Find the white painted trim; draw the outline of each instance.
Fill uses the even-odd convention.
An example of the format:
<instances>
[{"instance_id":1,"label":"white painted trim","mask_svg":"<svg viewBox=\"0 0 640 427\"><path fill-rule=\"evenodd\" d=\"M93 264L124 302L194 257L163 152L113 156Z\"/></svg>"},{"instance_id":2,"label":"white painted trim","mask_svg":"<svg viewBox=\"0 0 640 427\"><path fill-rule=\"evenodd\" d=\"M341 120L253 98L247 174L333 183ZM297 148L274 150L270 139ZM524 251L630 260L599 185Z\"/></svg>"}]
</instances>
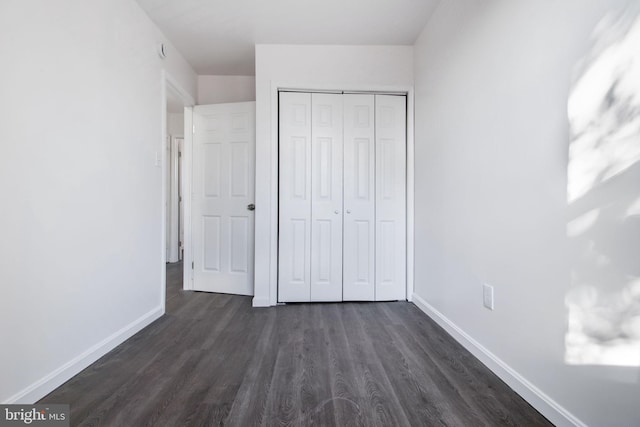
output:
<instances>
[{"instance_id":1,"label":"white painted trim","mask_svg":"<svg viewBox=\"0 0 640 427\"><path fill-rule=\"evenodd\" d=\"M192 190L192 174L193 152L193 107L185 107L184 114L184 144L182 167L182 184L184 223L184 233L183 274L183 290L193 290L193 275L192 264L193 260L192 235L192 201L193 197Z\"/></svg>"},{"instance_id":2,"label":"white painted trim","mask_svg":"<svg viewBox=\"0 0 640 427\"><path fill-rule=\"evenodd\" d=\"M277 304L278 259L278 205L279 201L278 194L279 190L278 185L279 161L278 138L279 123L278 122L278 92L280 88L291 87L291 85L280 83L281 84L271 81L270 97L271 105L270 112L271 142L269 147L271 158L271 174L270 181L271 185L270 198L270 209L271 217L269 238L270 236L269 267L269 305L273 306ZM307 85L301 85L300 88L307 88Z\"/></svg>"},{"instance_id":3,"label":"white painted trim","mask_svg":"<svg viewBox=\"0 0 640 427\"><path fill-rule=\"evenodd\" d=\"M413 303L422 311L431 318L486 366L517 393L554 424L560 427L587 427L587 425L530 382L514 369L486 348L418 295L413 294Z\"/></svg>"},{"instance_id":4,"label":"white painted trim","mask_svg":"<svg viewBox=\"0 0 640 427\"><path fill-rule=\"evenodd\" d=\"M414 221L415 175L414 160L415 156L414 133L415 128L414 123L414 90L412 88L407 91L407 131L406 135L407 139L406 164L406 234L406 296L408 301L412 303L414 290L414 235L415 237Z\"/></svg>"},{"instance_id":5,"label":"white painted trim","mask_svg":"<svg viewBox=\"0 0 640 427\"><path fill-rule=\"evenodd\" d=\"M137 319L88 349L34 383L7 399L3 404L32 404L42 398L79 373L113 349L162 316L165 308L159 306Z\"/></svg>"},{"instance_id":6,"label":"white painted trim","mask_svg":"<svg viewBox=\"0 0 640 427\"><path fill-rule=\"evenodd\" d=\"M268 305L273 306L277 305L277 275L278 261L277 257L278 227L278 106L278 90L309 91L327 91L381 93L402 93L407 94L407 267L407 300L411 302L414 289L414 134L414 88L410 85L391 86L381 85L346 85L334 84L322 85L300 82L295 83L287 82L271 81L270 93L271 115L270 119L271 133L269 148L271 159L270 182L271 180L270 201L269 237L270 241L269 262L269 286ZM253 306L263 306L263 299L258 300L254 299Z\"/></svg>"},{"instance_id":7,"label":"white painted trim","mask_svg":"<svg viewBox=\"0 0 640 427\"><path fill-rule=\"evenodd\" d=\"M252 300L252 306L255 307L267 307L271 306L270 301L268 298L262 298L254 297Z\"/></svg>"},{"instance_id":8,"label":"white painted trim","mask_svg":"<svg viewBox=\"0 0 640 427\"><path fill-rule=\"evenodd\" d=\"M161 201L160 205L161 209L161 250L160 273L160 305L164 315L164 311L166 304L166 271L167 249L167 210L166 206L167 200L167 164L166 147L168 131L167 130L167 93L169 89L169 85L166 71L162 69L161 78L161 102L160 106L161 120L161 143L159 153L161 153Z\"/></svg>"},{"instance_id":9,"label":"white painted trim","mask_svg":"<svg viewBox=\"0 0 640 427\"><path fill-rule=\"evenodd\" d=\"M163 70L163 80L165 83L164 87L170 88L173 93L178 96L185 106L191 106L195 105L195 100L180 84L172 75L165 70ZM166 97L163 107L166 112Z\"/></svg>"}]
</instances>

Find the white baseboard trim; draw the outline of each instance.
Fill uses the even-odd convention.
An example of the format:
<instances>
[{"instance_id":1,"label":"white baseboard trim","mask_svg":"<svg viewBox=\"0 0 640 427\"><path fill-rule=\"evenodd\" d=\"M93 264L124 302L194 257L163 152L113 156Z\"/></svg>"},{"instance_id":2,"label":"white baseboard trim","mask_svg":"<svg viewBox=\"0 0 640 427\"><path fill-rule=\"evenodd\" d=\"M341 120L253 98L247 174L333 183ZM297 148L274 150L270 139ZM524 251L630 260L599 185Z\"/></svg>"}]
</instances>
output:
<instances>
[{"instance_id":1,"label":"white baseboard trim","mask_svg":"<svg viewBox=\"0 0 640 427\"><path fill-rule=\"evenodd\" d=\"M252 300L252 306L255 307L267 307L271 306L269 299L270 298L262 298L254 297Z\"/></svg>"},{"instance_id":2,"label":"white baseboard trim","mask_svg":"<svg viewBox=\"0 0 640 427\"><path fill-rule=\"evenodd\" d=\"M422 298L414 293L412 302L421 310L443 328L455 339L537 410L557 426L576 427L588 427L584 423L567 410L552 399L503 361L483 346Z\"/></svg>"},{"instance_id":3,"label":"white baseboard trim","mask_svg":"<svg viewBox=\"0 0 640 427\"><path fill-rule=\"evenodd\" d=\"M162 316L164 311L161 307L157 307L85 351L49 374L15 394L6 400L3 404L32 404L39 400L80 372L120 344Z\"/></svg>"}]
</instances>

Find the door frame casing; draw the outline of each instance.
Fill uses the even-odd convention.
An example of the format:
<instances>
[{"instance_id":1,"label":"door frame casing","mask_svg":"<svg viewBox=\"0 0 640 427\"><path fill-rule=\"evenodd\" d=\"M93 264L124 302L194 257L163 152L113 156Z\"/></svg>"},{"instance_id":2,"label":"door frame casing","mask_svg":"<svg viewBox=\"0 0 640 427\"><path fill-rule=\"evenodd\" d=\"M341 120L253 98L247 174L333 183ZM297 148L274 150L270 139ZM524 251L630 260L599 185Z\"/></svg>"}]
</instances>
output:
<instances>
[{"instance_id":1,"label":"door frame casing","mask_svg":"<svg viewBox=\"0 0 640 427\"><path fill-rule=\"evenodd\" d=\"M268 296L253 299L253 307L277 305L278 261L278 207L279 203L278 184L278 91L287 90L318 92L351 92L407 94L407 137L406 192L406 296L408 301L412 301L414 286L414 140L414 89L412 85L395 85L397 86L338 84L323 85L301 82L272 81L270 89L270 135L268 151L270 155L269 181L270 206L268 206L268 223L269 253L255 253L255 259L262 257L268 259L269 272L268 277ZM255 287L264 280L259 275L263 273L256 268ZM256 174L256 195L260 190L260 180L264 178ZM256 233L259 222L256 217Z\"/></svg>"},{"instance_id":2,"label":"door frame casing","mask_svg":"<svg viewBox=\"0 0 640 427\"><path fill-rule=\"evenodd\" d=\"M185 108L185 114L184 123L185 129L184 134L182 166L182 177L183 211L184 215L183 268L183 290L193 290L193 271L192 267L193 263L192 246L192 168L194 131L193 114L194 106Z\"/></svg>"}]
</instances>

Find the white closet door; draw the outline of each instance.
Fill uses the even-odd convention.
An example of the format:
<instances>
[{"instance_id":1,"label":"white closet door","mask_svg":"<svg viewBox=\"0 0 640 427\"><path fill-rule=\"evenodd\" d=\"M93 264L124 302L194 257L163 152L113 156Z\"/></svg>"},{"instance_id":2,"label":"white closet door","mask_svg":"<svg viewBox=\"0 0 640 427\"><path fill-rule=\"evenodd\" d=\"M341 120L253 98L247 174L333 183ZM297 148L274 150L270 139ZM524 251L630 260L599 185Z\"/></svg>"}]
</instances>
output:
<instances>
[{"instance_id":1,"label":"white closet door","mask_svg":"<svg viewBox=\"0 0 640 427\"><path fill-rule=\"evenodd\" d=\"M341 94L323 94L313 93L312 97L311 158L311 195L312 199L311 216L311 301L342 301L342 211L343 196L342 192L343 146L343 119L342 98Z\"/></svg>"},{"instance_id":2,"label":"white closet door","mask_svg":"<svg viewBox=\"0 0 640 427\"><path fill-rule=\"evenodd\" d=\"M376 278L375 293L377 301L406 299L406 96L376 95L376 215Z\"/></svg>"},{"instance_id":3,"label":"white closet door","mask_svg":"<svg viewBox=\"0 0 640 427\"><path fill-rule=\"evenodd\" d=\"M344 94L344 206L343 287L343 299L347 301L352 300L371 301L375 299L375 206L375 124L374 95L362 94Z\"/></svg>"},{"instance_id":4,"label":"white closet door","mask_svg":"<svg viewBox=\"0 0 640 427\"><path fill-rule=\"evenodd\" d=\"M310 301L311 289L311 160L312 153L311 140L311 94L282 92L279 96L279 240L278 301L283 302L299 302Z\"/></svg>"}]
</instances>

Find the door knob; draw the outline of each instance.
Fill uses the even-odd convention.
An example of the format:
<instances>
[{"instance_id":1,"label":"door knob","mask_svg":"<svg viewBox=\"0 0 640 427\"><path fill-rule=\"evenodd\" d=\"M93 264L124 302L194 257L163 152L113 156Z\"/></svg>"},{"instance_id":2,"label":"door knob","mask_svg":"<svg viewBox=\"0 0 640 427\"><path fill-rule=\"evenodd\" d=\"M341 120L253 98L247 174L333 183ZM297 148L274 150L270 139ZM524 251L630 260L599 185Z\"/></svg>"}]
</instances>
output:
<instances>
[{"instance_id":1,"label":"door knob","mask_svg":"<svg viewBox=\"0 0 640 427\"><path fill-rule=\"evenodd\" d=\"M337 210L334 211L335 214L339 214L339 211Z\"/></svg>"},{"instance_id":2,"label":"door knob","mask_svg":"<svg viewBox=\"0 0 640 427\"><path fill-rule=\"evenodd\" d=\"M249 204L247 207L248 210L250 211L254 211L255 209L255 204Z\"/></svg>"},{"instance_id":3,"label":"door knob","mask_svg":"<svg viewBox=\"0 0 640 427\"><path fill-rule=\"evenodd\" d=\"M349 210L347 210L346 213L349 214L352 212Z\"/></svg>"}]
</instances>

